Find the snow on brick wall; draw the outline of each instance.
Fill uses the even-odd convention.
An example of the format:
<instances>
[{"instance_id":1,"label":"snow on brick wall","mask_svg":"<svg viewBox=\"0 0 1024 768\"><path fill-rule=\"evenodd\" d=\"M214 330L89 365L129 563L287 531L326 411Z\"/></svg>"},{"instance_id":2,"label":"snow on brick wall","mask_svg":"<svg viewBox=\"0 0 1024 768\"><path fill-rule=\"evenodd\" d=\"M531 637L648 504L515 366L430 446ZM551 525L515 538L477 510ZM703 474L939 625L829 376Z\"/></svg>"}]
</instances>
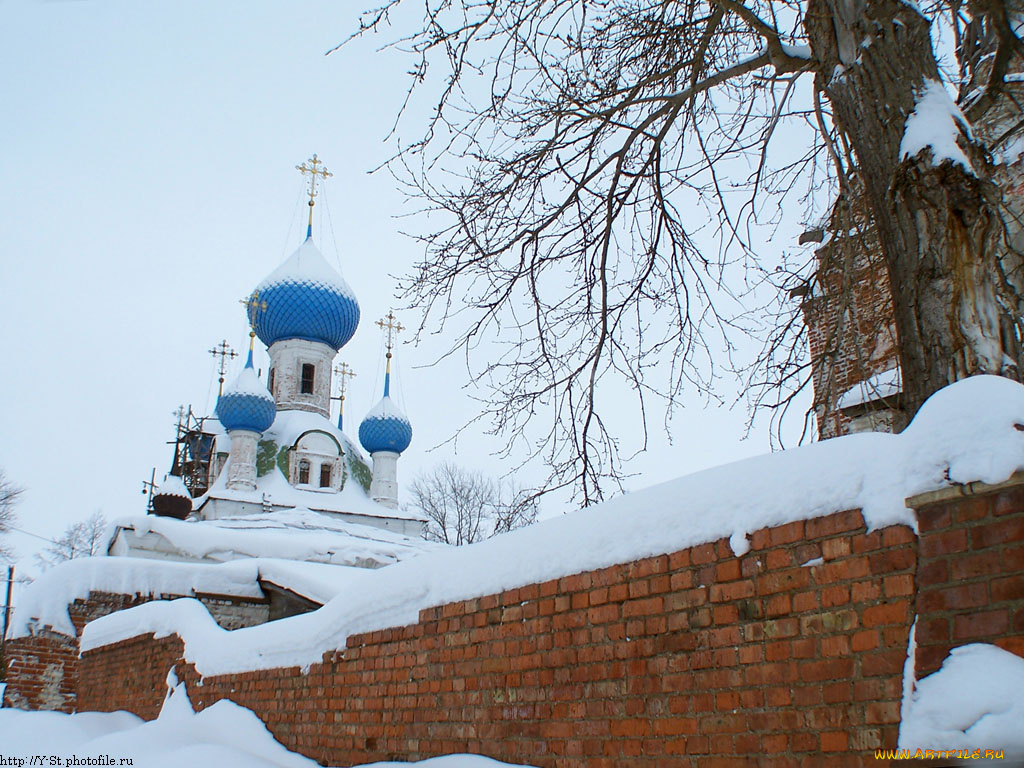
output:
<instances>
[{"instance_id":1,"label":"snow on brick wall","mask_svg":"<svg viewBox=\"0 0 1024 768\"><path fill-rule=\"evenodd\" d=\"M906 525L867 531L859 511L849 511L755 531L749 552L736 558L726 538L680 551L421 611L418 624L348 637L346 646L304 672L296 666L199 679L194 667L179 661L177 671L199 709L226 697L255 711L284 745L334 766L383 759L415 760L447 752L475 752L510 762L543 766L631 765L631 757L734 756L751 760L823 757L860 760L873 748L896 746L904 661L913 611L916 536ZM151 635L84 652L82 660L83 703L95 708L156 712L164 687L124 686L113 669L148 669L133 674L157 681L168 671L168 650L182 647L175 637L153 641Z\"/></svg>"},{"instance_id":2,"label":"snow on brick wall","mask_svg":"<svg viewBox=\"0 0 1024 768\"><path fill-rule=\"evenodd\" d=\"M88 600L75 600L68 608L68 615L75 630L75 637L43 629L33 635L11 639L4 645L7 664L7 686L4 692L3 706L21 709L75 712L78 687L79 658L77 637L86 623L102 616L145 602L148 598L102 593L92 593Z\"/></svg>"},{"instance_id":3,"label":"snow on brick wall","mask_svg":"<svg viewBox=\"0 0 1024 768\"><path fill-rule=\"evenodd\" d=\"M46 627L31 635L9 639L5 647L7 663L7 684L2 702L3 706L21 709L73 712L81 708L78 702L79 682L79 639L86 624L98 618L151 601L150 595L125 595L91 591L87 600L77 599L66 609L75 633L74 638ZM269 617L269 602L262 599L201 595L200 599L216 622L225 629L233 629L265 622ZM152 716L159 711L159 700ZM180 595L166 595L170 600ZM163 675L169 665L165 663Z\"/></svg>"}]
</instances>

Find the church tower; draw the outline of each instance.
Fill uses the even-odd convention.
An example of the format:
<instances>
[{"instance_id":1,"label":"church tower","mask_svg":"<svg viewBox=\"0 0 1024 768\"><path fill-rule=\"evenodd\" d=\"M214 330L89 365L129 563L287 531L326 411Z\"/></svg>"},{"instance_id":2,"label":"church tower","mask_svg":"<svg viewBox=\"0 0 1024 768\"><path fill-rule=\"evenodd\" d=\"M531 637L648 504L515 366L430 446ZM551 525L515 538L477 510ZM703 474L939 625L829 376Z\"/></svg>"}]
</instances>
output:
<instances>
[{"instance_id":1,"label":"church tower","mask_svg":"<svg viewBox=\"0 0 1024 768\"><path fill-rule=\"evenodd\" d=\"M330 418L332 361L337 353L354 335L360 316L359 305L352 291L341 275L328 264L312 240L312 218L317 190L317 180L331 175L314 155L311 160L297 168L309 177L309 219L305 241L286 261L259 284L246 302L249 320L258 337L267 346L270 359L268 387L280 411L306 411Z\"/></svg>"},{"instance_id":2,"label":"church tower","mask_svg":"<svg viewBox=\"0 0 1024 768\"><path fill-rule=\"evenodd\" d=\"M407 449L412 440L412 427L408 419L390 396L391 361L393 356L394 334L403 330L403 326L395 321L394 313L390 312L386 318L376 323L386 331L386 366L383 397L366 415L359 428L359 440L365 450L370 453L373 461L373 471L370 496L374 501L393 509L398 508L397 461L401 453Z\"/></svg>"},{"instance_id":3,"label":"church tower","mask_svg":"<svg viewBox=\"0 0 1024 768\"><path fill-rule=\"evenodd\" d=\"M256 487L257 470L256 463L258 442L261 436L273 423L276 411L274 401L267 389L260 381L253 367L253 339L256 333L251 333L248 358L244 368L237 378L217 399L216 414L231 440L230 453L226 469L228 490L254 491Z\"/></svg>"}]
</instances>

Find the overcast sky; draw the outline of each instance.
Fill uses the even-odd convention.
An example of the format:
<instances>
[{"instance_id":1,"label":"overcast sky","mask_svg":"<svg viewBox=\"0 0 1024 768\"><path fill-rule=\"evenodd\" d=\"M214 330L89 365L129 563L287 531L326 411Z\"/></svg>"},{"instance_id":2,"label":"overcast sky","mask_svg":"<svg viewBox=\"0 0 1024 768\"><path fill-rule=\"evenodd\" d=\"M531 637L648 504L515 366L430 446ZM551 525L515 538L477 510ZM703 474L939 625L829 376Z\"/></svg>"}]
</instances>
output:
<instances>
[{"instance_id":1,"label":"overcast sky","mask_svg":"<svg viewBox=\"0 0 1024 768\"><path fill-rule=\"evenodd\" d=\"M216 394L216 369L208 350L222 338L242 353L248 336L241 299L300 244L304 231L303 180L294 168L316 151L332 173L313 233L326 258L339 267L361 302L362 320L355 337L339 356L357 370L346 403L347 432L354 437L358 421L380 396L381 335L372 323L395 305L393 275L404 273L421 254L420 246L397 231L412 224L394 218L412 210L387 173L367 174L389 155L384 141L405 92L407 63L395 52L376 52L368 41L325 56L353 27L356 2L85 0L74 2L0 0L0 249L0 323L5 335L4 375L0 377L0 468L26 491L18 509L22 529L49 537L99 508L110 518L144 511L141 486L156 466L159 478L170 466L174 409L181 403L211 414ZM494 474L506 474L510 465L488 455L499 447L472 428L453 446L431 450L476 411L461 361L426 368L442 345L401 346L397 358L404 404L414 427L414 442L399 464L400 483L444 458ZM629 465L633 489L769 449L763 428L744 441L744 409L706 408L698 395L672 423L673 446L658 432L652 449ZM26 567L40 542L20 534L10 537ZM640 437L623 424L624 453L632 453ZM524 485L543 479L543 467L523 472ZM555 500L546 513L562 511Z\"/></svg>"}]
</instances>

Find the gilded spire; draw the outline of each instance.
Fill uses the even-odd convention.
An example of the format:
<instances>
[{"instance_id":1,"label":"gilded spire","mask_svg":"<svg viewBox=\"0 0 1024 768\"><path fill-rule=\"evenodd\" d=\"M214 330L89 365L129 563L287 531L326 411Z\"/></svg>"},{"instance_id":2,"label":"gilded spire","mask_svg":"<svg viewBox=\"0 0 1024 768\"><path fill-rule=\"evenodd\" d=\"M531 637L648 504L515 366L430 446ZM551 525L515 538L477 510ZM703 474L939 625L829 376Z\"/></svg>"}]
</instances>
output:
<instances>
[{"instance_id":1,"label":"gilded spire","mask_svg":"<svg viewBox=\"0 0 1024 768\"><path fill-rule=\"evenodd\" d=\"M253 360L254 342L256 334L254 330L251 329L249 334L250 340L249 345L248 356L246 364L246 368L253 368Z\"/></svg>"},{"instance_id":2,"label":"gilded spire","mask_svg":"<svg viewBox=\"0 0 1024 768\"><path fill-rule=\"evenodd\" d=\"M312 231L312 226L313 208L315 204L315 198L317 194L317 182L318 178L325 179L333 175L326 168L318 159L315 153L311 158L296 168L304 176L309 176L309 186L308 190L309 198L308 204L309 208L309 215L307 229L307 239L311 237Z\"/></svg>"},{"instance_id":3,"label":"gilded spire","mask_svg":"<svg viewBox=\"0 0 1024 768\"><path fill-rule=\"evenodd\" d=\"M386 369L384 395L385 397L389 396L392 351L394 346L394 335L406 329L397 320L390 309L388 316L375 322L381 329L387 331L386 350Z\"/></svg>"},{"instance_id":4,"label":"gilded spire","mask_svg":"<svg viewBox=\"0 0 1024 768\"><path fill-rule=\"evenodd\" d=\"M334 368L334 373L339 383L339 393L336 399L339 399L339 408L338 427L339 431L343 431L343 412L345 396L347 384L347 379L357 375L347 363L343 362Z\"/></svg>"},{"instance_id":5,"label":"gilded spire","mask_svg":"<svg viewBox=\"0 0 1024 768\"><path fill-rule=\"evenodd\" d=\"M228 359L232 359L238 355L233 350L228 344L225 339L208 351L214 358L220 358L218 362L219 383L218 390L218 399L223 394L223 386Z\"/></svg>"}]
</instances>

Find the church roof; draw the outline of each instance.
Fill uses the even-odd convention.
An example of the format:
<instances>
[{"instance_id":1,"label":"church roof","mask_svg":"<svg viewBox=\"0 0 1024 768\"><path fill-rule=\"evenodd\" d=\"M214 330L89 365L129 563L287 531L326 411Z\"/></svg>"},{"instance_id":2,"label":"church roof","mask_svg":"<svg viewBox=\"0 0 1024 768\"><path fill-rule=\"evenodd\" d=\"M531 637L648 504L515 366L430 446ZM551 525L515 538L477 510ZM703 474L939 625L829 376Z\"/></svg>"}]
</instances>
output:
<instances>
[{"instance_id":1,"label":"church roof","mask_svg":"<svg viewBox=\"0 0 1024 768\"><path fill-rule=\"evenodd\" d=\"M274 422L276 407L272 396L256 374L252 364L252 351L250 350L247 362L237 379L225 389L218 399L216 409L216 415L226 430L245 430L262 433Z\"/></svg>"},{"instance_id":2,"label":"church roof","mask_svg":"<svg viewBox=\"0 0 1024 768\"><path fill-rule=\"evenodd\" d=\"M224 562L249 558L276 558L291 561L376 568L428 551L434 551L445 546L429 542L421 538L341 519L336 516L305 509L294 509L210 520L180 520L149 515L123 518L116 521L110 547L110 554L139 555L147 551L165 558L196 562Z\"/></svg>"},{"instance_id":3,"label":"church roof","mask_svg":"<svg viewBox=\"0 0 1024 768\"><path fill-rule=\"evenodd\" d=\"M381 451L400 453L407 449L412 440L412 427L409 420L387 393L366 415L359 428L359 440L365 450L371 454Z\"/></svg>"},{"instance_id":4,"label":"church roof","mask_svg":"<svg viewBox=\"0 0 1024 768\"><path fill-rule=\"evenodd\" d=\"M316 247L311 238L307 238L303 244L283 263L257 286L247 303L249 320L261 341L269 347L275 342L287 339L302 339L324 343L337 351L351 339L359 322L360 312L354 293L339 273L330 266Z\"/></svg>"},{"instance_id":5,"label":"church roof","mask_svg":"<svg viewBox=\"0 0 1024 768\"><path fill-rule=\"evenodd\" d=\"M314 431L327 433L337 441L343 451L346 468L346 479L341 490L334 494L292 486L277 464L257 476L255 491L231 490L226 489L226 473L222 472L215 483L205 495L194 500L194 508L198 510L211 498L267 504L276 508L306 508L320 512L347 514L365 517L423 521L427 519L423 514L409 509L391 509L371 500L368 494L370 471L365 455L351 440L328 419L318 414L302 411L279 411L271 426L264 431L260 445L278 452L294 445L302 435ZM229 435L217 435L216 452L230 452L230 440Z\"/></svg>"}]
</instances>

